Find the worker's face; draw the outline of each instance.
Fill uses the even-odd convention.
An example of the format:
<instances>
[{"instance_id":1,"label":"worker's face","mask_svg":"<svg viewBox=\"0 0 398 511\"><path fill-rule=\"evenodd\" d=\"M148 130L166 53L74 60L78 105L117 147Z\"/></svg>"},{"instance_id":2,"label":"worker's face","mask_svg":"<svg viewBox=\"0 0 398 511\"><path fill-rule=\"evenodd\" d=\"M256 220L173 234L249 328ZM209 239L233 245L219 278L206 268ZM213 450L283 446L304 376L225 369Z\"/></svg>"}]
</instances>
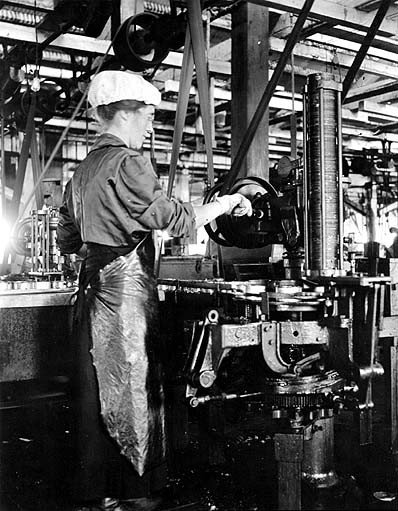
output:
<instances>
[{"instance_id":1,"label":"worker's face","mask_svg":"<svg viewBox=\"0 0 398 511\"><path fill-rule=\"evenodd\" d=\"M137 110L128 112L127 121L127 127L129 135L129 147L133 149L140 150L142 147L145 139L153 130L153 124L155 109L153 105L147 105Z\"/></svg>"}]
</instances>

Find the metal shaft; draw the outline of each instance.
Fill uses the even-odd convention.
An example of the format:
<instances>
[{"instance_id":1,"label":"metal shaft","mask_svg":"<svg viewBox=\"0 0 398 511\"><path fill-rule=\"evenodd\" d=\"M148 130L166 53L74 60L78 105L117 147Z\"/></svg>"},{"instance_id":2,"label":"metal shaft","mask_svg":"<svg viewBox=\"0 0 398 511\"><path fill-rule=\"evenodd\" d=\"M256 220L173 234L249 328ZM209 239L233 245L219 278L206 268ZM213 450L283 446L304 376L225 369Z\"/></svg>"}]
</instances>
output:
<instances>
[{"instance_id":1,"label":"metal shaft","mask_svg":"<svg viewBox=\"0 0 398 511\"><path fill-rule=\"evenodd\" d=\"M308 269L312 272L324 275L334 273L341 268L342 218L341 195L341 137L339 133L341 126L339 119L341 84L326 76L318 73L309 76L307 80L306 95L306 133L305 142L306 146L305 155L306 159L305 178L305 196L307 200L305 217L308 231L307 249Z\"/></svg>"}]
</instances>

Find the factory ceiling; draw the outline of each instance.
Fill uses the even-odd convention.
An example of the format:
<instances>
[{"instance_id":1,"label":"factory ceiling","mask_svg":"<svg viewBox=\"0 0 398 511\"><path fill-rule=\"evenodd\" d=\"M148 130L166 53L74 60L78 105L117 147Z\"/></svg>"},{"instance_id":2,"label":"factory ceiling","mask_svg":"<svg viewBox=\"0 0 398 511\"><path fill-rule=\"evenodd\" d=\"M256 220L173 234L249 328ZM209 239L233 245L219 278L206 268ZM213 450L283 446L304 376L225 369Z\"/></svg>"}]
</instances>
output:
<instances>
[{"instance_id":1,"label":"factory ceiling","mask_svg":"<svg viewBox=\"0 0 398 511\"><path fill-rule=\"evenodd\" d=\"M110 43L111 21L103 23L112 0L100 1L102 19L98 20L86 6L94 2L72 2L52 0L0 0L0 80L7 76L9 58L16 58L29 81L38 73L44 91L50 83L62 105L55 114L42 119L46 129L61 133L67 124L73 106L77 103L92 68L101 56L112 57L113 49ZM291 128L290 121L292 112L296 113L298 122L297 139L300 151L302 136L300 125L302 106L302 91L307 74L318 72L331 73L338 81L343 81L354 60L382 2L353 0L315 0L308 18L269 104L269 151L271 164L290 152ZM347 157L361 153L364 147L381 151L386 148L398 154L398 4L392 0L357 72L343 104L343 133L344 149ZM214 165L216 170L225 171L230 167L231 39L231 11L243 2L230 0L214 1L203 1L203 19L205 27L209 73L212 79L215 111ZM152 79L162 93L162 102L156 115L156 155L160 167L169 163L183 54L181 48L169 52L161 64L145 70L144 75ZM304 2L300 0L271 1L256 0L252 3L269 8L269 68L272 73L284 51L285 44ZM200 173L206 167L195 77L194 74L181 150L181 158L186 166ZM84 105L70 129L69 136L84 140L94 134ZM143 10L162 16L171 12L168 0L142 2ZM11 133L16 126L6 120L5 129ZM74 6L65 13L61 8L66 5ZM99 35L95 32L100 24L105 24ZM16 129L23 130L20 119ZM185 4L179 1L178 9Z\"/></svg>"}]
</instances>

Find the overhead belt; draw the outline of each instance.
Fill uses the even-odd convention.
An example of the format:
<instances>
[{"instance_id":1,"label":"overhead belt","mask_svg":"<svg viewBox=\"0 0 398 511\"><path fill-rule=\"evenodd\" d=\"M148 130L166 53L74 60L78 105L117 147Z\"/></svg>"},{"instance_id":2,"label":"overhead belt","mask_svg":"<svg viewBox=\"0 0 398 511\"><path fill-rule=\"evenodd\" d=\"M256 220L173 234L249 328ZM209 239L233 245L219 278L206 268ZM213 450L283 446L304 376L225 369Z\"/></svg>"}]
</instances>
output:
<instances>
[{"instance_id":1,"label":"overhead belt","mask_svg":"<svg viewBox=\"0 0 398 511\"><path fill-rule=\"evenodd\" d=\"M200 0L188 0L187 4L188 16L188 25L186 35L181 72L173 139L169 178L167 194L171 196L176 173L179 153L184 128L190 89L192 83L193 69L194 63L196 70L200 111L202 116L205 145L207 158L208 178L210 187L214 186L214 171L212 147L212 132L209 89L209 77L206 59L206 49L203 30L202 13L202 9Z\"/></svg>"}]
</instances>

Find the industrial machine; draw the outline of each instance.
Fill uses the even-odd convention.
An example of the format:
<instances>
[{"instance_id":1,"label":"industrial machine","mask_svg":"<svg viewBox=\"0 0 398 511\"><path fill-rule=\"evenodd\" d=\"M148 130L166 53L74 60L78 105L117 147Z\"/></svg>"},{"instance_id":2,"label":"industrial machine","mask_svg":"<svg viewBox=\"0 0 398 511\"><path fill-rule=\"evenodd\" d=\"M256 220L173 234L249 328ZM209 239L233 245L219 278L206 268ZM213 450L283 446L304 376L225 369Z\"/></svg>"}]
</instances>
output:
<instances>
[{"instance_id":1,"label":"industrial machine","mask_svg":"<svg viewBox=\"0 0 398 511\"><path fill-rule=\"evenodd\" d=\"M317 74L308 76L304 97L304 150L302 166L284 167L277 179L277 187L258 177L247 177L236 181L228 193L241 192L253 202L252 218L221 217L208 226L209 237L221 246L259 249L274 244L284 244L283 264L266 264L255 280L189 280L163 279L158 282L163 299L190 305L195 297L191 339L184 367L187 402L194 408L213 402L238 400L260 404L264 413L269 415L277 425L273 436L275 456L278 465L279 509L301 509L301 479L317 488L331 488L338 482L333 459L335 415L342 406L350 407L356 415L361 444L372 442L372 381L384 372L378 357L379 334L383 327L385 295L391 277L368 271L359 273L355 264L345 260L343 241L342 143L341 136L341 85L326 75ZM219 184L209 192L206 200L210 201L223 191L223 185Z\"/></svg>"},{"instance_id":2,"label":"industrial machine","mask_svg":"<svg viewBox=\"0 0 398 511\"><path fill-rule=\"evenodd\" d=\"M39 210L33 210L30 215L16 225L12 234L11 258L15 261L20 260L18 273L7 274L0 279L0 322L2 333L0 348L2 359L0 366L0 382L7 385L1 387L0 408L9 407L14 403L16 391L20 387L12 384L31 381L44 385L53 386L55 382L67 379L70 371L69 341L72 327L72 313L76 292L76 288L71 269L60 252L56 242L56 230L58 222L58 208L44 207Z\"/></svg>"},{"instance_id":3,"label":"industrial machine","mask_svg":"<svg viewBox=\"0 0 398 511\"><path fill-rule=\"evenodd\" d=\"M56 231L58 223L58 208L48 207L39 210L33 210L30 215L21 221L15 226L12 240L15 253L21 255L28 260L24 265L26 270L29 275L34 276L47 277L51 276L60 279L63 277L63 269L64 255L62 257L56 241Z\"/></svg>"}]
</instances>

